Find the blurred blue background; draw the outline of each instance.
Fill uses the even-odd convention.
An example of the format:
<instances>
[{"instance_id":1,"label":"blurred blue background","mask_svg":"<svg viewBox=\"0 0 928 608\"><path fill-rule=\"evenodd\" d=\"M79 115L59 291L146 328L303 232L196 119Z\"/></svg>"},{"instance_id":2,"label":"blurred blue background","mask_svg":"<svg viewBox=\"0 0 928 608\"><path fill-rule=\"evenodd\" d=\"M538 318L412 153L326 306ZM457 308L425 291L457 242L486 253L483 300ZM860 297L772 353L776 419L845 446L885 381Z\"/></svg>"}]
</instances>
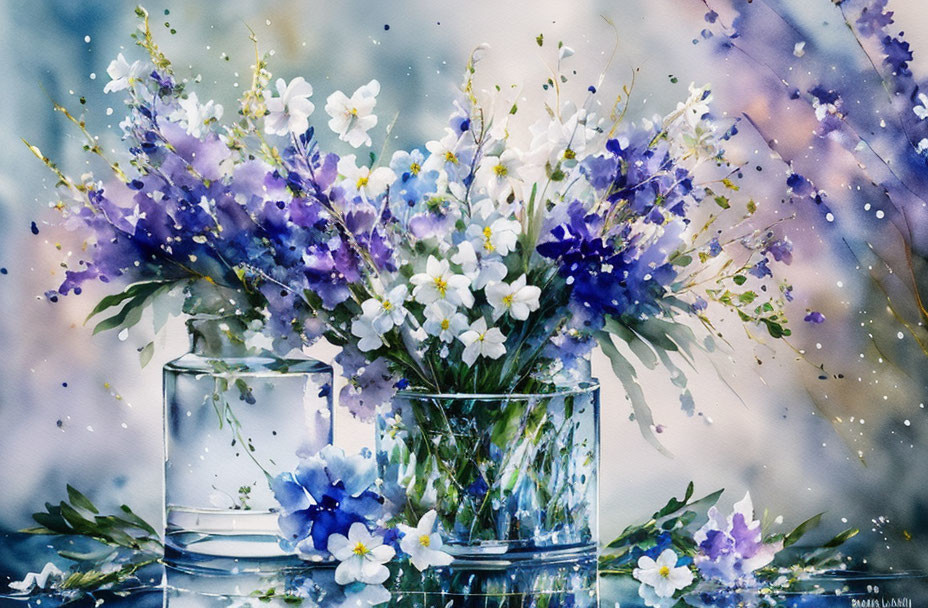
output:
<instances>
[{"instance_id":1,"label":"blurred blue background","mask_svg":"<svg viewBox=\"0 0 928 608\"><path fill-rule=\"evenodd\" d=\"M676 394L658 372L641 375L673 459L657 454L640 436L620 388L598 355L593 370L603 377L602 537L607 540L695 480L698 494L725 487L728 504L751 492L755 505L794 523L825 510L828 531L860 526L852 551L882 569L928 567L924 545L928 529L927 359L914 338L925 334L907 286L873 278L905 270L899 234L867 208L852 174L860 168L839 147L814 139L812 110L772 89L755 65L701 37L706 7L698 0L605 0L566 4L554 1L440 3L418 0L370 3L281 0L262 3L235 0L226 2L147 2L155 34L181 75L198 80L199 99L213 97L232 113L238 93L249 84L253 55L247 27L254 29L277 77L305 76L314 86L316 106L334 89L352 90L375 77L383 84L377 107L382 126L398 115L391 147L415 146L439 136L469 53L483 41L492 46L478 76L479 86L523 86L521 108L540 110L541 88L554 50L534 43L539 33L574 47L576 75L566 88L578 97L608 64L605 87L616 93L636 75L629 120L667 113L686 97L689 82L713 84L718 115L752 114L762 131L743 128L731 154L764 169L751 176L761 210L774 220L784 213L786 166L767 144L795 151L820 173L838 222L830 223L813 207L791 206L797 217L783 228L797 246L789 275L796 289L793 344L749 341L737 322L718 320L732 343L731 352L701 363L691 377L699 416L680 413ZM153 338L143 322L123 341L110 332L94 336L82 320L107 289L103 284L51 305L40 294L61 282L60 261L69 255L68 236L51 226L54 179L19 140L25 137L74 176L88 169L78 134L51 106L53 100L80 111L107 150L119 148L120 96L103 94L108 63L118 52L141 57L129 36L137 24L131 3L93 1L0 2L0 268L0 438L0 529L22 529L46 500L57 502L70 482L107 509L126 502L148 520L161 520L161 365L187 349L183 322L173 322L157 337L154 361L141 370L136 351ZM791 49L800 38L815 68L835 73L849 86L868 65L832 2L824 0L771 1L756 9L742 1L722 4L730 17L741 11L748 26L778 32L784 18L792 25L781 42ZM917 54L911 68L922 77L928 72L928 27L917 0L891 0L890 5ZM340 413L335 438L346 450L372 444L372 430ZM824 312L829 320L819 327L801 322L807 308ZM309 354L329 361L335 350L317 345ZM887 308L887 293L890 297L909 330ZM777 41L756 39L745 44L770 45Z\"/></svg>"}]
</instances>

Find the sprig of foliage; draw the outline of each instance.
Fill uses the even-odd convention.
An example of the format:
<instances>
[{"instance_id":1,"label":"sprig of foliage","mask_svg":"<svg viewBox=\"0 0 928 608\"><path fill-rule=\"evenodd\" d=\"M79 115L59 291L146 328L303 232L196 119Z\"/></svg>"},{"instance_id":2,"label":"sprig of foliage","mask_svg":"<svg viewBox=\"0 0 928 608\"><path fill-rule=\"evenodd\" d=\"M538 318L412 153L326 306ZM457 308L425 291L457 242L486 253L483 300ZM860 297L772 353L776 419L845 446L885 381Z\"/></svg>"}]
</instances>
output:
<instances>
[{"instance_id":1,"label":"sprig of foliage","mask_svg":"<svg viewBox=\"0 0 928 608\"><path fill-rule=\"evenodd\" d=\"M96 506L82 493L68 484L68 501L62 501L57 505L45 503L46 511L34 513L32 517L39 526L25 529L21 531L30 534L85 536L110 547L126 549L160 556L163 552L163 545L155 528L137 515L126 505L121 505L119 515L100 515ZM73 560L75 554L61 555Z\"/></svg>"}]
</instances>

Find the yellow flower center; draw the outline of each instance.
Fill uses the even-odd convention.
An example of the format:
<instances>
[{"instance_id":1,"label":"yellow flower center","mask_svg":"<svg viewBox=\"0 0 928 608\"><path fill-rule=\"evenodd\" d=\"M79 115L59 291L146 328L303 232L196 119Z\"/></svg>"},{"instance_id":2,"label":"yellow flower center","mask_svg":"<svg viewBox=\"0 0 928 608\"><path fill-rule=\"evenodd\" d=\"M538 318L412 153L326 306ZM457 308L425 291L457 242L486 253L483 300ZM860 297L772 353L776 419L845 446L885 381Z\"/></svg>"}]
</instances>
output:
<instances>
[{"instance_id":1,"label":"yellow flower center","mask_svg":"<svg viewBox=\"0 0 928 608\"><path fill-rule=\"evenodd\" d=\"M358 556L362 557L371 552L369 550L362 542L358 542L353 549L353 553Z\"/></svg>"},{"instance_id":2,"label":"yellow flower center","mask_svg":"<svg viewBox=\"0 0 928 608\"><path fill-rule=\"evenodd\" d=\"M369 180L368 176L363 176L358 178L356 185L357 188L359 189L367 185Z\"/></svg>"},{"instance_id":3,"label":"yellow flower center","mask_svg":"<svg viewBox=\"0 0 928 608\"><path fill-rule=\"evenodd\" d=\"M443 277L435 277L434 280L435 285L441 296L444 297L446 293L447 287L447 283Z\"/></svg>"},{"instance_id":4,"label":"yellow flower center","mask_svg":"<svg viewBox=\"0 0 928 608\"><path fill-rule=\"evenodd\" d=\"M513 303L513 295L511 294L506 294L508 295L504 296L502 301L505 306L507 307L511 307Z\"/></svg>"},{"instance_id":5,"label":"yellow flower center","mask_svg":"<svg viewBox=\"0 0 928 608\"><path fill-rule=\"evenodd\" d=\"M444 330L448 330L450 326L450 321L447 319L443 319L440 324L441 329Z\"/></svg>"},{"instance_id":6,"label":"yellow flower center","mask_svg":"<svg viewBox=\"0 0 928 608\"><path fill-rule=\"evenodd\" d=\"M484 333L479 334L477 341L484 342L486 334Z\"/></svg>"},{"instance_id":7,"label":"yellow flower center","mask_svg":"<svg viewBox=\"0 0 928 608\"><path fill-rule=\"evenodd\" d=\"M393 307L392 303L388 300L382 302L382 306L385 311L390 311Z\"/></svg>"},{"instance_id":8,"label":"yellow flower center","mask_svg":"<svg viewBox=\"0 0 928 608\"><path fill-rule=\"evenodd\" d=\"M508 173L508 168L502 164L498 164L493 168L494 172L497 177L505 177Z\"/></svg>"},{"instance_id":9,"label":"yellow flower center","mask_svg":"<svg viewBox=\"0 0 928 608\"><path fill-rule=\"evenodd\" d=\"M357 108L352 108L349 110L349 114L352 116L358 116L358 112Z\"/></svg>"},{"instance_id":10,"label":"yellow flower center","mask_svg":"<svg viewBox=\"0 0 928 608\"><path fill-rule=\"evenodd\" d=\"M576 154L572 149L568 148L564 151L564 158L568 160L572 160L576 158Z\"/></svg>"},{"instance_id":11,"label":"yellow flower center","mask_svg":"<svg viewBox=\"0 0 928 608\"><path fill-rule=\"evenodd\" d=\"M669 577L670 572L670 568L666 566L661 566L658 571L658 573L661 577L665 578Z\"/></svg>"},{"instance_id":12,"label":"yellow flower center","mask_svg":"<svg viewBox=\"0 0 928 608\"><path fill-rule=\"evenodd\" d=\"M429 547L431 543L431 540L429 535L421 535L419 538L419 542L421 546L425 547Z\"/></svg>"},{"instance_id":13,"label":"yellow flower center","mask_svg":"<svg viewBox=\"0 0 928 608\"><path fill-rule=\"evenodd\" d=\"M410 173L413 175L417 175L421 172L421 167L418 163L414 162L410 165Z\"/></svg>"},{"instance_id":14,"label":"yellow flower center","mask_svg":"<svg viewBox=\"0 0 928 608\"><path fill-rule=\"evenodd\" d=\"M458 160L457 156L451 151L447 151L444 156L446 162L452 163L453 164L457 164Z\"/></svg>"},{"instance_id":15,"label":"yellow flower center","mask_svg":"<svg viewBox=\"0 0 928 608\"><path fill-rule=\"evenodd\" d=\"M487 251L491 252L495 249L491 242L492 232L490 226L486 226L483 230L484 242L484 246Z\"/></svg>"}]
</instances>

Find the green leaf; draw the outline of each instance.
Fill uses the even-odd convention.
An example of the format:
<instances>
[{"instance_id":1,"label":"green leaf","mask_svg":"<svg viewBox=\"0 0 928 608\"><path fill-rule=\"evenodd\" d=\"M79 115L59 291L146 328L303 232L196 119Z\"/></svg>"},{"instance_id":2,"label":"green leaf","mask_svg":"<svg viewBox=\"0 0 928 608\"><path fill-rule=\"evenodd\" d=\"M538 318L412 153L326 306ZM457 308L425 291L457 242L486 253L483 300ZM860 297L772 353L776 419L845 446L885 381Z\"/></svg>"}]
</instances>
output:
<instances>
[{"instance_id":1,"label":"green leaf","mask_svg":"<svg viewBox=\"0 0 928 608\"><path fill-rule=\"evenodd\" d=\"M86 510L94 514L100 513L90 500L83 494L70 485L67 485L67 490L69 501L72 505Z\"/></svg>"},{"instance_id":2,"label":"green leaf","mask_svg":"<svg viewBox=\"0 0 928 608\"><path fill-rule=\"evenodd\" d=\"M148 523L136 514L126 505L122 505L120 508L123 512L125 518L144 531L157 538L159 536L155 529Z\"/></svg>"},{"instance_id":3,"label":"green leaf","mask_svg":"<svg viewBox=\"0 0 928 608\"><path fill-rule=\"evenodd\" d=\"M536 36L536 42L539 47L543 47L544 37L543 33Z\"/></svg>"},{"instance_id":4,"label":"green leaf","mask_svg":"<svg viewBox=\"0 0 928 608\"><path fill-rule=\"evenodd\" d=\"M98 562L109 559L117 553L116 549L108 547L105 547L100 550L83 553L79 552L64 550L57 551L60 556L73 561L91 561Z\"/></svg>"},{"instance_id":5,"label":"green leaf","mask_svg":"<svg viewBox=\"0 0 928 608\"><path fill-rule=\"evenodd\" d=\"M836 548L855 536L859 533L859 529L853 528L843 531L821 546L824 548Z\"/></svg>"},{"instance_id":6,"label":"green leaf","mask_svg":"<svg viewBox=\"0 0 928 608\"><path fill-rule=\"evenodd\" d=\"M720 195L714 197L714 201L715 201L717 205L723 209L729 209L731 205L728 198Z\"/></svg>"},{"instance_id":7,"label":"green leaf","mask_svg":"<svg viewBox=\"0 0 928 608\"><path fill-rule=\"evenodd\" d=\"M662 454L671 456L670 452L659 442L651 428L654 424L652 415L646 401L642 390L636 379L636 373L633 366L626 360L616 348L610 336L606 331L596 332L595 337L603 352L609 358L614 372L621 382L631 403L640 431L645 439Z\"/></svg>"},{"instance_id":8,"label":"green leaf","mask_svg":"<svg viewBox=\"0 0 928 608\"><path fill-rule=\"evenodd\" d=\"M112 294L102 298L99 302L86 318L85 322L94 316L107 309L115 306L128 299L137 297L141 295L149 294L153 293L163 286L171 284L171 281L147 281L130 285L124 291L117 294Z\"/></svg>"},{"instance_id":9,"label":"green leaf","mask_svg":"<svg viewBox=\"0 0 928 608\"><path fill-rule=\"evenodd\" d=\"M155 342L151 341L144 346L139 352L140 364L143 369L151 360L153 356L154 352L154 343Z\"/></svg>"},{"instance_id":10,"label":"green leaf","mask_svg":"<svg viewBox=\"0 0 928 608\"><path fill-rule=\"evenodd\" d=\"M783 544L784 548L792 545L799 541L802 536L819 525L824 514L825 513L820 513L803 522L784 537Z\"/></svg>"},{"instance_id":11,"label":"green leaf","mask_svg":"<svg viewBox=\"0 0 928 608\"><path fill-rule=\"evenodd\" d=\"M47 512L34 513L32 517L42 527L52 530L56 533L63 534L69 534L73 532L71 528L61 515L60 509L58 507L46 504Z\"/></svg>"},{"instance_id":12,"label":"green leaf","mask_svg":"<svg viewBox=\"0 0 928 608\"><path fill-rule=\"evenodd\" d=\"M739 286L743 285L746 282L747 278L743 275L735 275L732 279L735 284Z\"/></svg>"}]
</instances>

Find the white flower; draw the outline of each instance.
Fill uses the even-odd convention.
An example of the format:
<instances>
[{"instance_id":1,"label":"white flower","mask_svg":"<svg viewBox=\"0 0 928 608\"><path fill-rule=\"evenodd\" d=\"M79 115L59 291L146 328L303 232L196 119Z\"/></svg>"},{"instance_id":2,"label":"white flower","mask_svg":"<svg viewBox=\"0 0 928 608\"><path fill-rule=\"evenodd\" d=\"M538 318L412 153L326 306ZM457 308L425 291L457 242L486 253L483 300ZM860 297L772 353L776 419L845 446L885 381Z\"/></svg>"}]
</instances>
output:
<instances>
[{"instance_id":1,"label":"white flower","mask_svg":"<svg viewBox=\"0 0 928 608\"><path fill-rule=\"evenodd\" d=\"M493 308L493 317L494 321L507 312L515 320L526 320L531 312L539 309L540 287L527 285L527 278L524 274L510 284L502 282L489 284L485 290L487 299Z\"/></svg>"},{"instance_id":2,"label":"white flower","mask_svg":"<svg viewBox=\"0 0 928 608\"><path fill-rule=\"evenodd\" d=\"M666 598L658 596L653 587L645 583L641 583L638 590L638 594L642 599L645 605L651 608L671 608L677 603L676 599L672 597Z\"/></svg>"},{"instance_id":3,"label":"white flower","mask_svg":"<svg viewBox=\"0 0 928 608\"><path fill-rule=\"evenodd\" d=\"M918 93L918 100L920 101L920 105L916 105L913 107L913 111L917 116L921 120L925 120L928 116L928 94L922 93Z\"/></svg>"},{"instance_id":4,"label":"white flower","mask_svg":"<svg viewBox=\"0 0 928 608\"><path fill-rule=\"evenodd\" d=\"M372 80L367 84L357 89L350 98L340 91L336 91L327 98L325 110L332 117L328 124L331 130L339 135L339 139L346 142L354 148L371 145L371 140L367 132L376 125L378 121L377 116L372 113L376 103L376 97L380 91L380 83L376 80Z\"/></svg>"},{"instance_id":5,"label":"white flower","mask_svg":"<svg viewBox=\"0 0 928 608\"><path fill-rule=\"evenodd\" d=\"M440 300L445 300L455 306L463 305L469 307L473 305L475 299L469 289L470 281L466 276L452 273L448 261L444 259L440 261L431 254L427 261L426 272L416 274L411 277L410 282L416 286L413 291L413 296L417 302L427 305Z\"/></svg>"},{"instance_id":6,"label":"white flower","mask_svg":"<svg viewBox=\"0 0 928 608\"><path fill-rule=\"evenodd\" d=\"M533 137L529 149L531 152L526 162L543 167L547 161L553 166L562 161L574 161L581 156L590 140L597 135L596 131L587 125L587 112L583 109L577 109L572 103L567 102L562 109L560 115L569 117L562 121L556 117L549 120L541 120L530 126L530 131Z\"/></svg>"},{"instance_id":7,"label":"white flower","mask_svg":"<svg viewBox=\"0 0 928 608\"><path fill-rule=\"evenodd\" d=\"M63 580L65 574L51 562L47 562L40 573L29 572L22 581L9 582L9 587L20 594L29 594L35 589L47 589L52 587L55 583Z\"/></svg>"},{"instance_id":8,"label":"white flower","mask_svg":"<svg viewBox=\"0 0 928 608\"><path fill-rule=\"evenodd\" d=\"M351 334L359 338L358 347L362 352L367 352L375 350L384 344L382 338L383 333L377 330L372 319L363 315L357 318L352 321L351 330Z\"/></svg>"},{"instance_id":9,"label":"white flower","mask_svg":"<svg viewBox=\"0 0 928 608\"><path fill-rule=\"evenodd\" d=\"M356 162L356 155L352 154L340 158L337 165L339 173L344 176L346 184L355 189L366 198L373 198L384 192L386 188L396 181L396 175L389 167L379 167L373 170L366 166L357 167Z\"/></svg>"},{"instance_id":10,"label":"white flower","mask_svg":"<svg viewBox=\"0 0 928 608\"><path fill-rule=\"evenodd\" d=\"M502 281L508 273L508 269L502 261L500 256L496 255L485 256L478 258L473 245L470 241L463 241L458 246L458 251L450 260L461 266L465 275L470 279L473 290L483 289L488 283Z\"/></svg>"},{"instance_id":11,"label":"white flower","mask_svg":"<svg viewBox=\"0 0 928 608\"><path fill-rule=\"evenodd\" d=\"M141 61L135 61L130 65L120 52L115 60L111 61L107 69L107 73L112 80L104 87L104 93L114 92L126 89L135 84L136 80L146 71L146 67Z\"/></svg>"},{"instance_id":12,"label":"white flower","mask_svg":"<svg viewBox=\"0 0 928 608\"><path fill-rule=\"evenodd\" d=\"M464 134L459 134L449 128L445 128L446 135L439 140L433 140L426 143L426 147L430 154L423 165L424 171L439 170L445 170L451 180L461 175L466 175L470 170L470 165L472 158L472 152L465 139Z\"/></svg>"},{"instance_id":13,"label":"white flower","mask_svg":"<svg viewBox=\"0 0 928 608\"><path fill-rule=\"evenodd\" d=\"M521 165L521 154L517 149L507 148L498 156L484 156L480 163L478 171L486 181L486 192L494 201L505 201L513 190L513 182L516 178L519 169Z\"/></svg>"},{"instance_id":14,"label":"white flower","mask_svg":"<svg viewBox=\"0 0 928 608\"><path fill-rule=\"evenodd\" d=\"M384 583L389 577L389 571L384 565L394 557L395 551L392 547L383 544L382 536L372 535L363 523L356 522L350 526L347 538L341 534L332 534L328 539L328 548L333 557L341 562L335 572L335 581L340 585L346 585L355 582L377 585Z\"/></svg>"},{"instance_id":15,"label":"white flower","mask_svg":"<svg viewBox=\"0 0 928 608\"><path fill-rule=\"evenodd\" d=\"M691 570L684 566L676 567L678 557L672 549L665 549L656 560L646 556L639 557L638 567L633 570L633 577L641 582L654 588L655 594L661 598L669 598L678 590L686 587L692 583L694 576Z\"/></svg>"},{"instance_id":16,"label":"white flower","mask_svg":"<svg viewBox=\"0 0 928 608\"><path fill-rule=\"evenodd\" d=\"M507 337L496 327L488 329L485 319L481 317L470 325L469 329L461 334L458 338L465 346L462 358L467 365L472 365L480 355L493 359L497 359L507 352L504 343Z\"/></svg>"},{"instance_id":17,"label":"white flower","mask_svg":"<svg viewBox=\"0 0 928 608\"><path fill-rule=\"evenodd\" d=\"M423 515L415 528L401 523L397 526L404 535L400 542L400 546L403 552L409 555L412 563L420 572L432 567L450 565L453 559L451 555L441 550L442 546L442 540L439 534L434 531L437 514L436 510L430 510Z\"/></svg>"},{"instance_id":18,"label":"white flower","mask_svg":"<svg viewBox=\"0 0 928 608\"><path fill-rule=\"evenodd\" d=\"M467 228L465 235L477 251L486 254L494 253L504 256L515 249L521 229L521 224L517 221L508 219L499 215L494 209L492 201L486 199L475 205L473 221Z\"/></svg>"},{"instance_id":19,"label":"white flower","mask_svg":"<svg viewBox=\"0 0 928 608\"><path fill-rule=\"evenodd\" d=\"M211 100L201 105L198 100L196 93L192 92L184 99L178 101L180 108L170 115L170 119L184 126L188 135L198 138L202 136L211 122L220 120L223 113L223 107Z\"/></svg>"},{"instance_id":20,"label":"white flower","mask_svg":"<svg viewBox=\"0 0 928 608\"><path fill-rule=\"evenodd\" d=\"M370 321L372 328L381 334L388 332L395 326L400 326L405 319L407 312L403 305L408 292L406 285L399 285L393 288L384 298L370 298L362 303L362 319Z\"/></svg>"},{"instance_id":21,"label":"white flower","mask_svg":"<svg viewBox=\"0 0 928 608\"><path fill-rule=\"evenodd\" d=\"M468 327L467 318L463 313L458 312L456 307L444 300L439 300L427 306L424 312L425 318L423 329L430 335L437 336L441 341L451 343L462 331Z\"/></svg>"},{"instance_id":22,"label":"white flower","mask_svg":"<svg viewBox=\"0 0 928 608\"><path fill-rule=\"evenodd\" d=\"M928 151L928 138L924 138L919 141L916 148L916 152L919 154L922 154Z\"/></svg>"},{"instance_id":23,"label":"white flower","mask_svg":"<svg viewBox=\"0 0 928 608\"><path fill-rule=\"evenodd\" d=\"M313 93L312 86L302 77L296 77L288 84L281 78L277 79L276 86L278 97L270 97L270 91L264 92L267 98L266 106L269 113L265 118L265 130L270 134L285 136L289 134L301 135L308 129L309 123L308 118L313 112L316 106L308 99Z\"/></svg>"},{"instance_id":24,"label":"white flower","mask_svg":"<svg viewBox=\"0 0 928 608\"><path fill-rule=\"evenodd\" d=\"M392 594L382 585L364 585L359 588L350 587L345 590L345 600L332 608L367 608L386 603L392 598Z\"/></svg>"}]
</instances>

